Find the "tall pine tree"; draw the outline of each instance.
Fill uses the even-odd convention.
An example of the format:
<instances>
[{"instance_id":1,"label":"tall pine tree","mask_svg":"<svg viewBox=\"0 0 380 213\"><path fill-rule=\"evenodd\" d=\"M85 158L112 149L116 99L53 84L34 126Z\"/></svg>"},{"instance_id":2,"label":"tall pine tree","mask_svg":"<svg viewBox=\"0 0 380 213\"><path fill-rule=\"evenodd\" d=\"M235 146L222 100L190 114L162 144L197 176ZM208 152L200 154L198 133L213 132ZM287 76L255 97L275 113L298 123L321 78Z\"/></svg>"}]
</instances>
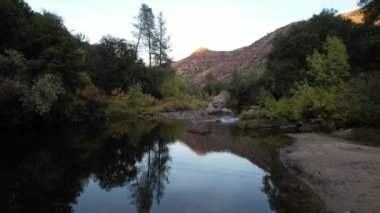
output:
<instances>
[{"instance_id":1,"label":"tall pine tree","mask_svg":"<svg viewBox=\"0 0 380 213\"><path fill-rule=\"evenodd\" d=\"M168 53L170 50L170 36L167 35L167 32L166 21L164 20L162 12L160 12L158 17L157 18L157 26L155 38L155 52L154 56L155 62L158 66L160 66L166 63L170 60Z\"/></svg>"}]
</instances>

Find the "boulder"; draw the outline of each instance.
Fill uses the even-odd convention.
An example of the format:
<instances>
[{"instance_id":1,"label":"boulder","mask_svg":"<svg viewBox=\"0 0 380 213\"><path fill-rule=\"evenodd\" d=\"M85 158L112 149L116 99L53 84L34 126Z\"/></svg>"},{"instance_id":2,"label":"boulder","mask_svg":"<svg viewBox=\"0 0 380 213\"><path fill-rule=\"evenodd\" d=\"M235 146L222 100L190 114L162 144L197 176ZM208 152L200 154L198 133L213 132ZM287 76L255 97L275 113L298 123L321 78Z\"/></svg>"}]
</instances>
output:
<instances>
[{"instance_id":1,"label":"boulder","mask_svg":"<svg viewBox=\"0 0 380 213\"><path fill-rule=\"evenodd\" d=\"M233 113L232 110L228 109L227 107L229 103L230 99L230 94L226 91L221 91L217 96L213 97L212 101L209 103L207 109L205 110L206 114L210 115L221 114L231 114Z\"/></svg>"},{"instance_id":2,"label":"boulder","mask_svg":"<svg viewBox=\"0 0 380 213\"><path fill-rule=\"evenodd\" d=\"M229 104L230 99L230 95L229 92L225 91L221 91L217 96L213 97L212 101L209 103L209 107L212 107L217 109L221 109L226 108Z\"/></svg>"},{"instance_id":3,"label":"boulder","mask_svg":"<svg viewBox=\"0 0 380 213\"><path fill-rule=\"evenodd\" d=\"M220 113L227 114L233 114L232 110L225 108L224 108L220 110L222 112Z\"/></svg>"},{"instance_id":4,"label":"boulder","mask_svg":"<svg viewBox=\"0 0 380 213\"><path fill-rule=\"evenodd\" d=\"M224 114L233 114L232 110L225 108L219 109L212 107L208 107L205 111L207 115L211 115Z\"/></svg>"}]
</instances>

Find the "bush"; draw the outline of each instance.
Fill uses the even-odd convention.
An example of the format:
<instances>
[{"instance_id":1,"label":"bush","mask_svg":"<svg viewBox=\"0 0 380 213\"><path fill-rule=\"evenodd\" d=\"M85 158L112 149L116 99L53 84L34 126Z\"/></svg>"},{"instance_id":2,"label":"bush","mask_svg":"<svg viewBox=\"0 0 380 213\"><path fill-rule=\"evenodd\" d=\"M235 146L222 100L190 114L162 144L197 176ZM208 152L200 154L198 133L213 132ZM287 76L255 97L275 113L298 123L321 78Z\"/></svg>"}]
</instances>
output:
<instances>
[{"instance_id":1,"label":"bush","mask_svg":"<svg viewBox=\"0 0 380 213\"><path fill-rule=\"evenodd\" d=\"M236 122L235 123L234 125L239 128L244 129L256 129L261 127L261 121L256 119L257 120L253 119L255 120L240 120Z\"/></svg>"},{"instance_id":2,"label":"bush","mask_svg":"<svg viewBox=\"0 0 380 213\"><path fill-rule=\"evenodd\" d=\"M285 98L277 101L273 100L268 101L266 104L266 108L268 112L268 116L273 120L280 124L285 124L291 122L299 122L300 120L299 114L295 112L297 112L294 107L294 104L292 99Z\"/></svg>"},{"instance_id":3,"label":"bush","mask_svg":"<svg viewBox=\"0 0 380 213\"><path fill-rule=\"evenodd\" d=\"M149 111L154 112L169 112L178 111L191 110L195 110L206 107L207 106L207 102L205 101L189 97L190 96L186 96L183 98L179 98L173 97L169 98L156 102L156 105L150 108Z\"/></svg>"},{"instance_id":4,"label":"bush","mask_svg":"<svg viewBox=\"0 0 380 213\"><path fill-rule=\"evenodd\" d=\"M145 94L142 91L142 87L138 84L129 88L128 92L129 96L128 106L133 109L137 112L141 112L145 110L145 109L153 104L155 100L151 95Z\"/></svg>"},{"instance_id":5,"label":"bush","mask_svg":"<svg viewBox=\"0 0 380 213\"><path fill-rule=\"evenodd\" d=\"M375 126L380 127L380 79L380 72L372 74L362 75L352 81L352 91L349 98L350 102L351 103L345 104L349 106L348 112L350 119L350 121L353 126L362 127Z\"/></svg>"},{"instance_id":6,"label":"bush","mask_svg":"<svg viewBox=\"0 0 380 213\"><path fill-rule=\"evenodd\" d=\"M77 122L87 120L95 120L103 118L103 113L101 109L106 105L106 97L101 93L100 89L93 84L92 80L88 74L82 71L79 75L79 79L82 85L81 88L78 88L75 93L69 95L68 99L67 104L63 110L63 114L69 121L73 122Z\"/></svg>"},{"instance_id":7,"label":"bush","mask_svg":"<svg viewBox=\"0 0 380 213\"><path fill-rule=\"evenodd\" d=\"M134 116L144 111L153 104L155 100L152 96L142 93L141 87L139 85L135 85L129 89L129 93L124 92L119 89L113 90L111 95L107 101L107 105L104 110L105 116L109 119L122 119L128 117Z\"/></svg>"},{"instance_id":8,"label":"bush","mask_svg":"<svg viewBox=\"0 0 380 213\"><path fill-rule=\"evenodd\" d=\"M243 111L242 110L241 117L243 120L254 119L266 118L268 117L267 112L261 109L251 109Z\"/></svg>"},{"instance_id":9,"label":"bush","mask_svg":"<svg viewBox=\"0 0 380 213\"><path fill-rule=\"evenodd\" d=\"M187 85L184 78L181 76L177 75L172 78L170 78L163 82L163 83L160 88L160 90L164 98L173 97L180 97L184 95L186 95L187 89Z\"/></svg>"},{"instance_id":10,"label":"bush","mask_svg":"<svg viewBox=\"0 0 380 213\"><path fill-rule=\"evenodd\" d=\"M264 79L262 74L266 71L259 69L257 70L252 70L247 73L242 75L237 72L233 72L231 78L225 86L228 91L231 95L232 99L230 105L237 107L244 105L260 105L261 102L264 95L268 96L269 94L264 94L265 89L264 88L264 83L265 79Z\"/></svg>"}]
</instances>

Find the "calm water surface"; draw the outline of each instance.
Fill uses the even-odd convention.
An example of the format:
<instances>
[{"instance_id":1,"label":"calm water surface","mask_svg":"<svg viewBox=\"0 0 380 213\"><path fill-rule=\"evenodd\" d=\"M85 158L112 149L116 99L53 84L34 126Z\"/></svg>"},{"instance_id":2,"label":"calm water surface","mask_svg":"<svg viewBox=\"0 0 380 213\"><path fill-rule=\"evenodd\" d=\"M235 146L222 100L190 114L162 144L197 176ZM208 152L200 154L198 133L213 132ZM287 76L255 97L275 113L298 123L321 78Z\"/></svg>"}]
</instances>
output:
<instances>
[{"instance_id":1,"label":"calm water surface","mask_svg":"<svg viewBox=\"0 0 380 213\"><path fill-rule=\"evenodd\" d=\"M276 149L290 143L289 138L275 134L248 133L237 130L228 125L209 122L189 122L173 120L150 121L138 120L121 122L99 127L63 128L54 128L35 130L18 130L4 132L2 142L5 146L1 151L1 176L0 180L1 206L0 212L74 212L78 213L97 212L260 212L319 212L322 208L320 201L312 192L284 169L276 154Z\"/></svg>"}]
</instances>

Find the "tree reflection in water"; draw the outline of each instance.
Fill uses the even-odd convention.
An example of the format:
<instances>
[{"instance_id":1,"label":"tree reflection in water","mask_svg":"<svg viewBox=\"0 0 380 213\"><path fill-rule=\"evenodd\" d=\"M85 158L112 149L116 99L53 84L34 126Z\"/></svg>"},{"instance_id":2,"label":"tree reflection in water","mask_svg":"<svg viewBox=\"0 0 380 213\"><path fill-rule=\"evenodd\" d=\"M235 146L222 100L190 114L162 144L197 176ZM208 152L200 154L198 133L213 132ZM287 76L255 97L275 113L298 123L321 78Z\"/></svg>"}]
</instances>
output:
<instances>
[{"instance_id":1,"label":"tree reflection in water","mask_svg":"<svg viewBox=\"0 0 380 213\"><path fill-rule=\"evenodd\" d=\"M165 188L169 183L170 165L171 160L168 145L178 140L182 141L195 152L201 153L227 151L245 158L269 173L263 179L263 186L262 191L267 194L269 203L272 209L278 212L299 212L312 209L316 212L322 207L317 201L307 199L310 193L302 193L295 185L296 179L288 174L276 155L274 150L283 144L281 137L269 135L250 135L223 125L208 123L211 134L196 134L186 131L189 127L188 122L172 120L151 121L137 120L110 124L96 129L89 127L79 129L67 128L53 128L37 130L18 130L6 131L1 134L2 149L0 151L0 212L39 212L72 212L78 197L90 179L95 180L102 189L111 190L116 187L123 187L130 192L129 202L135 206L137 212L149 212L154 204L160 205L161 200L164 196Z\"/></svg>"},{"instance_id":2,"label":"tree reflection in water","mask_svg":"<svg viewBox=\"0 0 380 213\"><path fill-rule=\"evenodd\" d=\"M165 184L169 183L169 175L170 167L168 163L170 161L169 150L165 143L160 140L158 140L153 146L152 148L148 150L147 156L145 156L145 161L142 162L139 167L139 171L135 178L135 181L131 182L130 188L132 192L131 197L133 201L137 208L138 212L149 212L154 198L159 205L161 199L164 194L164 190Z\"/></svg>"},{"instance_id":3,"label":"tree reflection in water","mask_svg":"<svg viewBox=\"0 0 380 213\"><path fill-rule=\"evenodd\" d=\"M138 212L149 212L154 200L159 204L161 199L164 194L164 189L169 180L169 174L170 168L169 164L170 158L167 144L173 141L183 129L174 128L161 128L161 122L156 123L156 125L151 125L153 122L145 123L139 119L138 124L134 122L121 123L122 127L113 125L113 128L120 129L124 129L124 131L115 131L111 129L112 135L105 144L103 149L99 150L99 153L94 155L94 168L97 168L93 172L101 187L106 190L127 185L131 192L131 201L136 207ZM171 122L166 121L165 126L171 125ZM168 137L168 131L171 131L172 137ZM128 134L131 130L133 130L133 134ZM178 128L178 122L174 123ZM123 134L115 134L116 132Z\"/></svg>"}]
</instances>

